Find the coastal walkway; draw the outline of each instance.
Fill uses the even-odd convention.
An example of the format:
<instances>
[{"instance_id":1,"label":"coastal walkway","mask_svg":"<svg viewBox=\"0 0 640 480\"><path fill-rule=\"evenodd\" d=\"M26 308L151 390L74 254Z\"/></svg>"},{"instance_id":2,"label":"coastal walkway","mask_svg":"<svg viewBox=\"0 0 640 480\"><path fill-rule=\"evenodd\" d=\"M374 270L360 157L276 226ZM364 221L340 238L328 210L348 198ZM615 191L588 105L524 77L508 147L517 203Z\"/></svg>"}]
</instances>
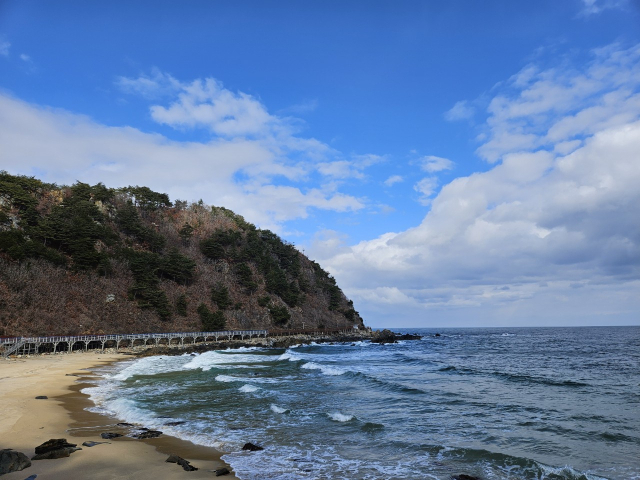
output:
<instances>
[{"instance_id":1,"label":"coastal walkway","mask_svg":"<svg viewBox=\"0 0 640 480\"><path fill-rule=\"evenodd\" d=\"M199 332L126 334L35 337L0 337L0 355L6 357L13 355L25 355L42 353L69 352L76 350L81 350L113 348L117 349L126 347L170 345L183 346L188 344L205 343L222 339L231 340L235 339L242 340L257 337L266 338L269 334L269 330L237 330L233 331Z\"/></svg>"}]
</instances>

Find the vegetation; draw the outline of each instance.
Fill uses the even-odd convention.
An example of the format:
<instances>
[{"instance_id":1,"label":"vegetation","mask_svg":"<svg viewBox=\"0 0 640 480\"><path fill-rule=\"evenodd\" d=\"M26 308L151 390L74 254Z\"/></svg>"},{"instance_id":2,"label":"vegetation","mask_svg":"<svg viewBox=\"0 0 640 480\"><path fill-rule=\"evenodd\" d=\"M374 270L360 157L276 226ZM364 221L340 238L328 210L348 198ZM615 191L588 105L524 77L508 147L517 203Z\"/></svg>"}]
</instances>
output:
<instances>
[{"instance_id":1,"label":"vegetation","mask_svg":"<svg viewBox=\"0 0 640 480\"><path fill-rule=\"evenodd\" d=\"M226 321L223 312L219 310L215 312L211 312L207 306L203 303L201 303L198 308L197 311L200 317L202 323L202 327L203 331L218 331L225 330L226 326Z\"/></svg>"},{"instance_id":2,"label":"vegetation","mask_svg":"<svg viewBox=\"0 0 640 480\"><path fill-rule=\"evenodd\" d=\"M270 306L269 311L274 324L281 327L287 324L291 317L291 315L288 310L285 306Z\"/></svg>"},{"instance_id":3,"label":"vegetation","mask_svg":"<svg viewBox=\"0 0 640 480\"><path fill-rule=\"evenodd\" d=\"M70 187L44 183L32 177L14 176L0 170L0 330L7 334L60 334L75 331L85 332L187 330L234 328L258 328L267 326L265 322L279 326L352 325L363 321L329 274L271 231L260 229L225 207L208 207L202 201L190 204L179 200L174 207L167 195L138 185L113 190L100 183L93 185L77 182ZM188 304L199 305L195 311Z\"/></svg>"}]
</instances>

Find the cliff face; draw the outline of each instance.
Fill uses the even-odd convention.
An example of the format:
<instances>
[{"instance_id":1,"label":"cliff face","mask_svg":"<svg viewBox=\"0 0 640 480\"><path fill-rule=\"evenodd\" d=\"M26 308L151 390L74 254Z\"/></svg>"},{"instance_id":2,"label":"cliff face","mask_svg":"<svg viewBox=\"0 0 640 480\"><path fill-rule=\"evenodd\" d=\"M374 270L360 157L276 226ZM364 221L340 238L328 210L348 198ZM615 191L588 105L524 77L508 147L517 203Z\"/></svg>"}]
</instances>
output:
<instances>
[{"instance_id":1,"label":"cliff face","mask_svg":"<svg viewBox=\"0 0 640 480\"><path fill-rule=\"evenodd\" d=\"M176 202L174 206L167 196L144 187L131 187L117 190L77 183L69 188L46 184L36 179L0 172L0 335L37 335L216 330L220 329L287 328L363 328L363 321L330 275L272 232L257 228L229 210L197 203Z\"/></svg>"}]
</instances>

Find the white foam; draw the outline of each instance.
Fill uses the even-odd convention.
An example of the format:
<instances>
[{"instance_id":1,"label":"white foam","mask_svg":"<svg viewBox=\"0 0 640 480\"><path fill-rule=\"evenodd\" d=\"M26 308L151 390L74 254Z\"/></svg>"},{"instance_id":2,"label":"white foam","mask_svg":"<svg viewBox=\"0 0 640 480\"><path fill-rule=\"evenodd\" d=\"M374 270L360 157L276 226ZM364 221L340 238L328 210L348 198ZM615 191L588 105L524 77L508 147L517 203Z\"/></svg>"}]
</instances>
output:
<instances>
[{"instance_id":1,"label":"white foam","mask_svg":"<svg viewBox=\"0 0 640 480\"><path fill-rule=\"evenodd\" d=\"M209 351L195 357L189 357L192 359L182 367L185 370L192 370L200 368L203 371L207 371L215 367L226 365L256 363L260 363L272 360L268 357L270 356L241 353L221 353L217 351Z\"/></svg>"},{"instance_id":2,"label":"white foam","mask_svg":"<svg viewBox=\"0 0 640 480\"><path fill-rule=\"evenodd\" d=\"M290 410L285 409L274 404L271 404L270 408L274 413L281 414L288 412Z\"/></svg>"},{"instance_id":3,"label":"white foam","mask_svg":"<svg viewBox=\"0 0 640 480\"><path fill-rule=\"evenodd\" d=\"M285 361L287 360L293 362L297 361L302 360L301 356L299 353L292 351L288 348L283 354L278 357L278 361Z\"/></svg>"},{"instance_id":4,"label":"white foam","mask_svg":"<svg viewBox=\"0 0 640 480\"><path fill-rule=\"evenodd\" d=\"M184 357L157 356L153 357L148 357L136 360L132 362L127 362L126 367L113 375L107 374L104 376L108 379L123 381L137 375L156 375L154 374L176 371L180 371L184 362Z\"/></svg>"},{"instance_id":5,"label":"white foam","mask_svg":"<svg viewBox=\"0 0 640 480\"><path fill-rule=\"evenodd\" d=\"M216 381L225 383L236 382L241 382L264 383L278 383L278 379L271 378L255 377L240 377L220 374L215 377Z\"/></svg>"},{"instance_id":6,"label":"white foam","mask_svg":"<svg viewBox=\"0 0 640 480\"><path fill-rule=\"evenodd\" d=\"M314 362L309 362L302 365L301 368L305 369L314 370L319 370L325 375L334 376L343 375L347 371L339 368L326 365L319 364Z\"/></svg>"},{"instance_id":7,"label":"white foam","mask_svg":"<svg viewBox=\"0 0 640 480\"><path fill-rule=\"evenodd\" d=\"M239 392L240 391L244 393L251 393L259 390L260 388L256 386L247 384L246 384L239 388Z\"/></svg>"},{"instance_id":8,"label":"white foam","mask_svg":"<svg viewBox=\"0 0 640 480\"><path fill-rule=\"evenodd\" d=\"M327 414L332 420L343 423L348 422L356 418L352 415L346 415L339 412L332 412L334 413L329 413Z\"/></svg>"}]
</instances>

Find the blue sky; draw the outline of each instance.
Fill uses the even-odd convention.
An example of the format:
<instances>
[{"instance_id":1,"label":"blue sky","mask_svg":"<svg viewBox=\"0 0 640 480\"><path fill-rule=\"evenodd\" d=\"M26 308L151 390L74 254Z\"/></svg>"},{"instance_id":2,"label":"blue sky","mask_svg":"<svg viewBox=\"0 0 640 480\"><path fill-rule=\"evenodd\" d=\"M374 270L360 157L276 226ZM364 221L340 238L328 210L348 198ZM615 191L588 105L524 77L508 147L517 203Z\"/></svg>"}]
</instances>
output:
<instances>
[{"instance_id":1,"label":"blue sky","mask_svg":"<svg viewBox=\"0 0 640 480\"><path fill-rule=\"evenodd\" d=\"M370 325L418 326L640 324L640 222L638 218L640 167L640 7L632 0L499 1L205 2L41 2L0 0L0 168L60 183L101 181L110 186L145 185L177 198L230 207L260 227L273 229L330 270Z\"/></svg>"}]
</instances>

